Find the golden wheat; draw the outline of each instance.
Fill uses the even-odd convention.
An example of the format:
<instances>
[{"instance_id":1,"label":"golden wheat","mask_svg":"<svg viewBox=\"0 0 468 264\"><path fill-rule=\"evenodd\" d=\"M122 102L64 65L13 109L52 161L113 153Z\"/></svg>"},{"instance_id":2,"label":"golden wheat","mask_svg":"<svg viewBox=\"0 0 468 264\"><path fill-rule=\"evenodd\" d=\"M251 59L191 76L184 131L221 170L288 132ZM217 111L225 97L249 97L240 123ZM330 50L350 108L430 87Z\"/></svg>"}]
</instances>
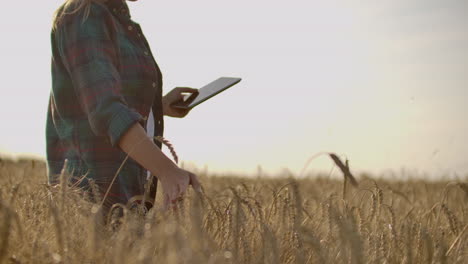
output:
<instances>
[{"instance_id":1,"label":"golden wheat","mask_svg":"<svg viewBox=\"0 0 468 264\"><path fill-rule=\"evenodd\" d=\"M119 228L114 231L102 225L101 199L83 199L76 187L63 184L51 189L44 184L45 164L39 161L15 161L0 161L0 262L7 263L264 263L464 263L468 256L467 207L464 188L467 182L425 181L418 180L401 182L359 178L359 185L346 191L342 197L343 181L320 177L296 179L290 175L284 178L248 178L199 175L204 185L203 193L189 191L185 200L172 211L165 212L158 210L162 201L156 200L156 208L144 216L126 210ZM67 175L62 175L63 182L67 181Z\"/></svg>"}]
</instances>

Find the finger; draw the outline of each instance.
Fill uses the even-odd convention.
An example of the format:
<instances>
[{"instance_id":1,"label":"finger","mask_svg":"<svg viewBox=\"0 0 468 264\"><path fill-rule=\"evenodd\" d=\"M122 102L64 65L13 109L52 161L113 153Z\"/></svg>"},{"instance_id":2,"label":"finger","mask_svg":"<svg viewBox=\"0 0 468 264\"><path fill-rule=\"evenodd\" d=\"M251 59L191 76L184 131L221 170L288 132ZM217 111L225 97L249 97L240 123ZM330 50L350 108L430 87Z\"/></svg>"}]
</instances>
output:
<instances>
[{"instance_id":1,"label":"finger","mask_svg":"<svg viewBox=\"0 0 468 264\"><path fill-rule=\"evenodd\" d=\"M171 201L171 204L169 208L173 210L174 212L177 211L177 205L175 201Z\"/></svg>"},{"instance_id":2,"label":"finger","mask_svg":"<svg viewBox=\"0 0 468 264\"><path fill-rule=\"evenodd\" d=\"M175 88L178 92L183 93L198 93L198 89L187 87L178 87L176 88Z\"/></svg>"},{"instance_id":3,"label":"finger","mask_svg":"<svg viewBox=\"0 0 468 264\"><path fill-rule=\"evenodd\" d=\"M184 184L181 184L180 186L180 190L179 190L177 198L182 197L184 196L186 191L188 187L188 183Z\"/></svg>"},{"instance_id":4,"label":"finger","mask_svg":"<svg viewBox=\"0 0 468 264\"><path fill-rule=\"evenodd\" d=\"M198 178L195 174L191 173L190 174L190 184L191 184L193 189L198 192L201 193L202 191L201 184L198 179Z\"/></svg>"},{"instance_id":5,"label":"finger","mask_svg":"<svg viewBox=\"0 0 468 264\"><path fill-rule=\"evenodd\" d=\"M177 194L179 195L181 193L182 189L180 185L181 184L177 184Z\"/></svg>"},{"instance_id":6,"label":"finger","mask_svg":"<svg viewBox=\"0 0 468 264\"><path fill-rule=\"evenodd\" d=\"M174 191L170 197L170 201L172 205L173 204L177 201L177 199L179 196L179 192L174 190Z\"/></svg>"},{"instance_id":7,"label":"finger","mask_svg":"<svg viewBox=\"0 0 468 264\"><path fill-rule=\"evenodd\" d=\"M172 200L171 201L172 204L175 204L179 202L181 202L185 199L181 196L177 198Z\"/></svg>"},{"instance_id":8,"label":"finger","mask_svg":"<svg viewBox=\"0 0 468 264\"><path fill-rule=\"evenodd\" d=\"M188 113L190 110L181 109L173 108L174 112L177 117L183 117L188 114Z\"/></svg>"},{"instance_id":9,"label":"finger","mask_svg":"<svg viewBox=\"0 0 468 264\"><path fill-rule=\"evenodd\" d=\"M165 194L164 197L163 207L165 211L169 209L170 203L170 199L168 194Z\"/></svg>"},{"instance_id":10,"label":"finger","mask_svg":"<svg viewBox=\"0 0 468 264\"><path fill-rule=\"evenodd\" d=\"M177 93L176 96L178 97L177 100L184 100L186 95L182 93Z\"/></svg>"}]
</instances>

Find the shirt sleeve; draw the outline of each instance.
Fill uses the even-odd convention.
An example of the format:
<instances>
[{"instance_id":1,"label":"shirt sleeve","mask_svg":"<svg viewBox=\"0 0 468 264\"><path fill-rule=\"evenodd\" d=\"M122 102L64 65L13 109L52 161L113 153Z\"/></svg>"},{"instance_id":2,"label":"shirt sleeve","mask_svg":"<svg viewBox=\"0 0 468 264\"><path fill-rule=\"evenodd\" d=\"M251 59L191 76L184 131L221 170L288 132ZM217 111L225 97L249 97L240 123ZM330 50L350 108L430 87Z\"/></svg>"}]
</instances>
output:
<instances>
[{"instance_id":1,"label":"shirt sleeve","mask_svg":"<svg viewBox=\"0 0 468 264\"><path fill-rule=\"evenodd\" d=\"M86 112L91 129L96 135L107 136L112 146L118 147L118 141L129 128L135 123L142 120L142 116L134 110L129 108L122 94L122 84L118 70L118 52L115 40L116 31L110 12L104 7L97 4L91 4L89 14L84 21L82 15L78 14L70 15L56 31L56 41L62 61L70 76L73 84L73 88L82 109Z\"/></svg>"}]
</instances>

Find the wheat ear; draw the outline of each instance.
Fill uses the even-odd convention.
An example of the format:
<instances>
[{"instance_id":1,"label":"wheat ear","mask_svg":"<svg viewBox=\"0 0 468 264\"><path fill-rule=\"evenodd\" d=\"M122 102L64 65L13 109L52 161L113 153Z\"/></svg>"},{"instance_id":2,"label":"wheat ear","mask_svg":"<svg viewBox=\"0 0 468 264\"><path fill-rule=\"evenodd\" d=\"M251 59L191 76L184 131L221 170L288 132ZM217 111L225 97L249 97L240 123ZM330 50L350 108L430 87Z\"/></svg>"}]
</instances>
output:
<instances>
[{"instance_id":1,"label":"wheat ear","mask_svg":"<svg viewBox=\"0 0 468 264\"><path fill-rule=\"evenodd\" d=\"M161 136L157 136L153 138L165 145L170 151L176 164L178 163L178 157L176 152L173 146L170 142L170 141Z\"/></svg>"},{"instance_id":2,"label":"wheat ear","mask_svg":"<svg viewBox=\"0 0 468 264\"><path fill-rule=\"evenodd\" d=\"M344 164L335 153L329 153L330 158L334 161L334 162L340 169L344 175L345 179L347 178L349 179L351 184L356 187L358 186L358 183L354 177L351 173L349 167ZM346 164L348 165L348 161Z\"/></svg>"}]
</instances>

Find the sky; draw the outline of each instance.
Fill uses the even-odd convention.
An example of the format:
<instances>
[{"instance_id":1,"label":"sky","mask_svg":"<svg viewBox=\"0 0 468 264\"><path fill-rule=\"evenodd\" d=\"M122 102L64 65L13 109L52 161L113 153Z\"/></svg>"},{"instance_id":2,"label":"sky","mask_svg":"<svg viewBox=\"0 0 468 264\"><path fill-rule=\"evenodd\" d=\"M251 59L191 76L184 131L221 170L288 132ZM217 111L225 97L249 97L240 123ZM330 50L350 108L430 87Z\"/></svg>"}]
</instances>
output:
<instances>
[{"instance_id":1,"label":"sky","mask_svg":"<svg viewBox=\"0 0 468 264\"><path fill-rule=\"evenodd\" d=\"M221 173L255 174L260 166L265 173L280 173L287 169L297 176L307 164L306 172L329 172L333 165L325 155L308 162L309 158L320 152L333 152L349 159L352 171L382 175L420 175L453 177L468 175L468 123L466 118L468 93L468 4L465 0L393 0L389 1L351 0L288 0L241 0L157 1L141 0L129 4L133 20L141 25L163 74L165 93L177 86L200 87L221 76L242 77L242 82L197 107L184 119L166 118L165 137L172 142L184 164ZM0 66L3 82L0 103L0 119L3 125L0 131L0 153L11 156L22 155L45 157L45 120L51 83L50 72L50 33L52 14L63 1L50 0L46 1L6 1L6 10L0 18L4 38L0 43Z\"/></svg>"}]
</instances>

